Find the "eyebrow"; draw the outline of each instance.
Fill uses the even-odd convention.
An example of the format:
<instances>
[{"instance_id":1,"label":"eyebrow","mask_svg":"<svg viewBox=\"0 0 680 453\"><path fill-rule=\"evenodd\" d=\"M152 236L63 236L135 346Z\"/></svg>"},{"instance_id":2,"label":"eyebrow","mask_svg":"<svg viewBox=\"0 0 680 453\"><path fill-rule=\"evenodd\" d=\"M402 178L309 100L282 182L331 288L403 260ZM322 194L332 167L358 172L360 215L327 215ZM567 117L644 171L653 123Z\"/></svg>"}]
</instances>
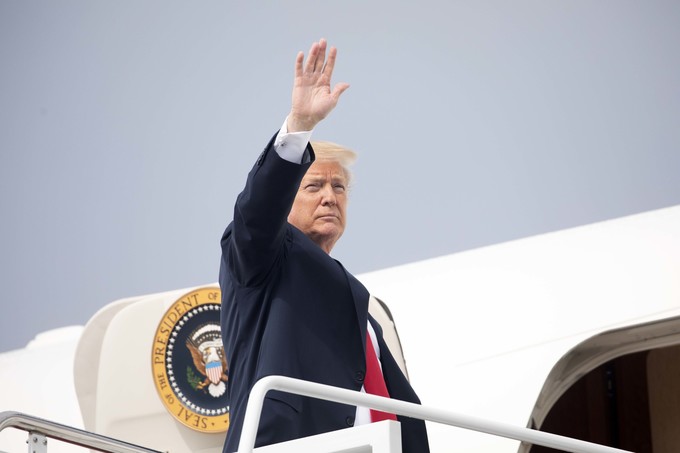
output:
<instances>
[{"instance_id":1,"label":"eyebrow","mask_svg":"<svg viewBox=\"0 0 680 453\"><path fill-rule=\"evenodd\" d=\"M324 176L320 175L307 175L303 177L302 182L313 182L315 183L324 182L328 179ZM332 183L340 183L347 184L347 178L343 176L334 176L331 180Z\"/></svg>"}]
</instances>

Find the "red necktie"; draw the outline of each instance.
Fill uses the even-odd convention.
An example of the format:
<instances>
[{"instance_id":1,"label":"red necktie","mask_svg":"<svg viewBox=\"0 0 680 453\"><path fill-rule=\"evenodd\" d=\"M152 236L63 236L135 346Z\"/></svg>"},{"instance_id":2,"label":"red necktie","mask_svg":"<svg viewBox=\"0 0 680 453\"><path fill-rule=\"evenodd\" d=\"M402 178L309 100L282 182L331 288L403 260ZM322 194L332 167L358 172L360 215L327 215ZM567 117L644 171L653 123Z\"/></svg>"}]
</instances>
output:
<instances>
[{"instance_id":1,"label":"red necktie","mask_svg":"<svg viewBox=\"0 0 680 453\"><path fill-rule=\"evenodd\" d=\"M366 338L366 355L367 369L364 384L364 388L367 393L390 398L378 361L369 333L367 331ZM398 420L394 414L379 411L371 409L370 411L372 423L384 420Z\"/></svg>"}]
</instances>

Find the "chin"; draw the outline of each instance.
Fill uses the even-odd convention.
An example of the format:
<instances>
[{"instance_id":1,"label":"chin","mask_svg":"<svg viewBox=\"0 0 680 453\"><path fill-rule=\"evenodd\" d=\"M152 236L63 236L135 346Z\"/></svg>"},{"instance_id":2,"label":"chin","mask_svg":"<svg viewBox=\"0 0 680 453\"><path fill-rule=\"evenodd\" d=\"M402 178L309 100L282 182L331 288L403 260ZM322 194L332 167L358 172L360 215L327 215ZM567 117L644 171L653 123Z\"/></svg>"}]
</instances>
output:
<instances>
[{"instance_id":1,"label":"chin","mask_svg":"<svg viewBox=\"0 0 680 453\"><path fill-rule=\"evenodd\" d=\"M319 245L326 244L330 243L335 244L342 235L343 231L337 228L324 228L313 231L309 236L313 241Z\"/></svg>"},{"instance_id":2,"label":"chin","mask_svg":"<svg viewBox=\"0 0 680 453\"><path fill-rule=\"evenodd\" d=\"M339 239L342 235L343 234L343 230L339 228L336 227L334 228L325 229L321 234L325 236L330 239L334 238L335 240Z\"/></svg>"}]
</instances>

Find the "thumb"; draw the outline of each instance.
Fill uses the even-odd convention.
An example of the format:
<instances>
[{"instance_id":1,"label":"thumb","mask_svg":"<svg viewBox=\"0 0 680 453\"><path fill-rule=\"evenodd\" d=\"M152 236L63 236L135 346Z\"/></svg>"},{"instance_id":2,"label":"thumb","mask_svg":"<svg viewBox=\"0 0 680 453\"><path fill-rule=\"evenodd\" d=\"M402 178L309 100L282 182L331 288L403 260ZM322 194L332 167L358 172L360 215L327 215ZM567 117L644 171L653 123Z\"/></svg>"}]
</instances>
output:
<instances>
[{"instance_id":1,"label":"thumb","mask_svg":"<svg viewBox=\"0 0 680 453\"><path fill-rule=\"evenodd\" d=\"M333 98L337 99L351 86L347 83L342 82L335 85L331 94Z\"/></svg>"}]
</instances>

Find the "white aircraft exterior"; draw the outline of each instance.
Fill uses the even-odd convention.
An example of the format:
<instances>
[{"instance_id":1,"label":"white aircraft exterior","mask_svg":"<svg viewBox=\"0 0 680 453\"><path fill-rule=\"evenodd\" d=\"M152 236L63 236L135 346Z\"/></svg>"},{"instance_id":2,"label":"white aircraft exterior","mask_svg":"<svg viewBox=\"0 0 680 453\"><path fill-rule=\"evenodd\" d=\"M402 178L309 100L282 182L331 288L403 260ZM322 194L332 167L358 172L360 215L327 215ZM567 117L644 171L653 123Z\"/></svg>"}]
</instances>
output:
<instances>
[{"instance_id":1,"label":"white aircraft exterior","mask_svg":"<svg viewBox=\"0 0 680 453\"><path fill-rule=\"evenodd\" d=\"M663 453L680 450L680 304L680 205L377 271L358 276L372 294L387 303L398 332L410 380L425 406L522 427L537 428L629 450ZM24 348L0 354L0 411L17 411L106 435L161 451L220 453L224 432L202 432L179 421L173 409L188 418L196 414L180 406L170 407L163 397L164 382L154 364L154 352L164 352L163 322L169 322L174 305L188 294L203 291L201 297L212 298L219 289L215 283L116 301L103 308L84 326L74 326L41 333ZM514 440L427 422L432 452L534 452L545 451ZM0 452L16 452L25 448L26 432L6 428L0 434ZM52 441L49 452L71 452L78 447ZM199 413L193 421L205 424Z\"/></svg>"}]
</instances>

